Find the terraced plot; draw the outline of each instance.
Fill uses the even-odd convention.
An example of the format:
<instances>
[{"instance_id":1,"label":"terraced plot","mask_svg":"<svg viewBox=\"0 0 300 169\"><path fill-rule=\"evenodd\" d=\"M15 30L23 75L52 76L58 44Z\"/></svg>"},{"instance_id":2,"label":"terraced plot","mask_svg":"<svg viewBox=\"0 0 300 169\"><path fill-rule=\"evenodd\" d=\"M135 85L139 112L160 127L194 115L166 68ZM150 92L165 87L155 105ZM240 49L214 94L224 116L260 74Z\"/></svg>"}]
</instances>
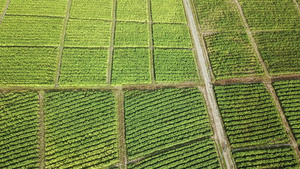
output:
<instances>
[{"instance_id":1,"label":"terraced plot","mask_svg":"<svg viewBox=\"0 0 300 169\"><path fill-rule=\"evenodd\" d=\"M65 42L65 46L70 47L109 47L110 45L111 33L111 22L96 20L87 20L69 19L68 24L66 32Z\"/></svg>"},{"instance_id":2,"label":"terraced plot","mask_svg":"<svg viewBox=\"0 0 300 169\"><path fill-rule=\"evenodd\" d=\"M298 143L300 144L300 127L299 129L300 123L300 81L298 80L292 80L290 81L282 81L273 83L273 85L276 91L278 98L279 99L284 112L287 119L294 135Z\"/></svg>"},{"instance_id":3,"label":"terraced plot","mask_svg":"<svg viewBox=\"0 0 300 169\"><path fill-rule=\"evenodd\" d=\"M241 77L245 76L262 75L263 71L253 50L249 39L246 33L218 33L214 34L208 35L204 37L206 44L210 62L212 66L212 70L216 79L221 79Z\"/></svg>"},{"instance_id":4,"label":"terraced plot","mask_svg":"<svg viewBox=\"0 0 300 169\"><path fill-rule=\"evenodd\" d=\"M288 143L288 138L286 134L271 96L263 84L234 84L236 85L220 86L215 86L215 91L218 104L223 121L224 126L232 148L236 148L249 146L266 145L284 143Z\"/></svg>"},{"instance_id":5,"label":"terraced plot","mask_svg":"<svg viewBox=\"0 0 300 169\"><path fill-rule=\"evenodd\" d=\"M155 72L156 82L160 83L163 82L174 82L199 81L199 76L198 78L197 70L194 57L193 55L193 51L189 50L175 49L155 49L154 52L154 60Z\"/></svg>"},{"instance_id":6,"label":"terraced plot","mask_svg":"<svg viewBox=\"0 0 300 169\"><path fill-rule=\"evenodd\" d=\"M116 134L117 130L117 125L114 96L111 92L91 91L80 91L76 92L58 91L45 93L45 136L46 152L45 154L46 168L53 168L96 167L96 168L109 166L118 162L117 138Z\"/></svg>"},{"instance_id":7,"label":"terraced plot","mask_svg":"<svg viewBox=\"0 0 300 169\"><path fill-rule=\"evenodd\" d=\"M247 151L234 152L233 155L234 158L237 166L237 168L298 168L299 166L296 159L295 154L292 149L291 147L285 147L283 148L266 149L246 150Z\"/></svg>"},{"instance_id":8,"label":"terraced plot","mask_svg":"<svg viewBox=\"0 0 300 169\"><path fill-rule=\"evenodd\" d=\"M118 0L117 3L116 17L119 22L119 20L122 21L148 21L148 9L147 0Z\"/></svg>"},{"instance_id":9,"label":"terraced plot","mask_svg":"<svg viewBox=\"0 0 300 169\"><path fill-rule=\"evenodd\" d=\"M161 0L153 0L155 1L151 1L152 16L153 22L164 23L186 23L186 20L183 6L182 1L174 0L167 0L169 1Z\"/></svg>"},{"instance_id":10,"label":"terraced plot","mask_svg":"<svg viewBox=\"0 0 300 169\"><path fill-rule=\"evenodd\" d=\"M136 84L151 83L150 72L150 51L147 49L136 48L138 49L115 49L114 52L113 60L112 77L112 84L116 85L129 84Z\"/></svg>"},{"instance_id":11,"label":"terraced plot","mask_svg":"<svg viewBox=\"0 0 300 169\"><path fill-rule=\"evenodd\" d=\"M157 47L165 47L184 48L192 48L192 45L188 27L186 25L180 24L154 24L153 27L153 36L154 46Z\"/></svg>"},{"instance_id":12,"label":"terraced plot","mask_svg":"<svg viewBox=\"0 0 300 169\"><path fill-rule=\"evenodd\" d=\"M291 0L263 0L257 1L239 0L242 7L243 11L251 30L283 30L300 29L300 14L296 7L295 3Z\"/></svg>"},{"instance_id":13,"label":"terraced plot","mask_svg":"<svg viewBox=\"0 0 300 169\"><path fill-rule=\"evenodd\" d=\"M99 19L110 20L112 19L112 15L113 1L111 0L72 0L70 15L71 18L75 18L94 19Z\"/></svg>"},{"instance_id":14,"label":"terraced plot","mask_svg":"<svg viewBox=\"0 0 300 169\"><path fill-rule=\"evenodd\" d=\"M39 109L38 104L38 94L33 92L26 92L22 93L8 93L4 94L0 93L0 159L0 168L38 168L39 164L38 145L38 113Z\"/></svg>"},{"instance_id":15,"label":"terraced plot","mask_svg":"<svg viewBox=\"0 0 300 169\"><path fill-rule=\"evenodd\" d=\"M149 45L149 33L148 24L144 23L130 22L117 22L116 26L115 39L114 43L116 47L148 47Z\"/></svg>"},{"instance_id":16,"label":"terraced plot","mask_svg":"<svg viewBox=\"0 0 300 169\"><path fill-rule=\"evenodd\" d=\"M56 69L58 48L33 47L0 47L0 85L4 86L17 85L17 86L22 85L24 86L29 85L50 85L54 84L55 73Z\"/></svg>"},{"instance_id":17,"label":"terraced plot","mask_svg":"<svg viewBox=\"0 0 300 169\"><path fill-rule=\"evenodd\" d=\"M145 159L141 161L134 164L129 164L128 167L129 169L156 168L208 168L215 169L220 168L220 166L215 149L214 144L210 139L207 139L202 141L196 142L186 146L171 150L165 152Z\"/></svg>"},{"instance_id":18,"label":"terraced plot","mask_svg":"<svg viewBox=\"0 0 300 169\"><path fill-rule=\"evenodd\" d=\"M199 138L211 136L212 134L207 113L202 95L197 88L187 88L183 89L170 89L148 90L141 90L125 91L125 120L126 142L127 154L129 159L137 158L171 146L193 140Z\"/></svg>"},{"instance_id":19,"label":"terraced plot","mask_svg":"<svg viewBox=\"0 0 300 169\"><path fill-rule=\"evenodd\" d=\"M99 49L77 48L65 48L63 52L60 75L59 84L69 86L88 86L93 85L93 86L106 84L107 68L107 64L109 52L105 49Z\"/></svg>"},{"instance_id":20,"label":"terraced plot","mask_svg":"<svg viewBox=\"0 0 300 169\"><path fill-rule=\"evenodd\" d=\"M50 0L52 1L46 0L11 0L7 12L7 14L20 15L30 15L49 16L59 16L63 17L66 15L66 11L68 0Z\"/></svg>"},{"instance_id":21,"label":"terraced plot","mask_svg":"<svg viewBox=\"0 0 300 169\"><path fill-rule=\"evenodd\" d=\"M281 31L277 32L272 32L258 33L254 34L255 39L259 49L262 57L271 75L288 74L296 73L300 73L300 31Z\"/></svg>"},{"instance_id":22,"label":"terraced plot","mask_svg":"<svg viewBox=\"0 0 300 169\"><path fill-rule=\"evenodd\" d=\"M58 46L60 42L60 36L62 31L63 25L63 19L61 18L39 17L23 16L5 16L0 26L0 45L12 46L16 45L23 46Z\"/></svg>"},{"instance_id":23,"label":"terraced plot","mask_svg":"<svg viewBox=\"0 0 300 169\"><path fill-rule=\"evenodd\" d=\"M194 3L196 10L199 22L201 26L202 31L227 31L242 30L244 29L241 18L239 17L239 13L237 8L235 4L234 4L232 0L194 0Z\"/></svg>"}]
</instances>

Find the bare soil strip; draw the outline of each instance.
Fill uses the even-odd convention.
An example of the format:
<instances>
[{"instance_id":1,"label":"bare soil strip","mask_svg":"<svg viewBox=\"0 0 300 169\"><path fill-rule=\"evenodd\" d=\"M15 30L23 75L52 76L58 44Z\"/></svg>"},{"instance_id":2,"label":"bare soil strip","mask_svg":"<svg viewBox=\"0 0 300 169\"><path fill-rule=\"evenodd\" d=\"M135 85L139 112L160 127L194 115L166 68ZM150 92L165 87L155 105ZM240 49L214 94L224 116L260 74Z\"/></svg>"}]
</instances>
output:
<instances>
[{"instance_id":1,"label":"bare soil strip","mask_svg":"<svg viewBox=\"0 0 300 169\"><path fill-rule=\"evenodd\" d=\"M44 107L43 109L44 103L44 91L39 91L39 112L38 116L39 126L39 167L40 169L44 169L45 167L45 128L44 121L45 123L44 111Z\"/></svg>"},{"instance_id":2,"label":"bare soil strip","mask_svg":"<svg viewBox=\"0 0 300 169\"><path fill-rule=\"evenodd\" d=\"M119 148L120 166L119 164L120 169L125 167L125 169L127 168L127 155L126 151L125 134L125 117L124 100L124 94L122 90L120 90L116 92L117 104L117 110L118 128L118 142Z\"/></svg>"},{"instance_id":3,"label":"bare soil strip","mask_svg":"<svg viewBox=\"0 0 300 169\"><path fill-rule=\"evenodd\" d=\"M249 26L247 22L246 18L244 14L241 6L239 2L237 1L239 0L234 0L234 1L236 4L238 8L241 19L242 17L243 24L246 29L246 32L248 36L250 39L250 41L255 53L258 58L258 60L264 71L266 77L269 78L270 78L270 76L267 68L261 56L256 43L254 37L253 37Z\"/></svg>"},{"instance_id":4,"label":"bare soil strip","mask_svg":"<svg viewBox=\"0 0 300 169\"><path fill-rule=\"evenodd\" d=\"M235 168L235 166L231 157L230 153L230 149L222 123L222 122L218 108L214 94L213 88L209 74L208 62L205 58L202 49L201 44L199 39L199 35L194 18L191 6L189 0L183 0L186 13L189 24L188 24L191 30L195 48L196 48L198 58L200 63L206 90L208 104L211 109L212 116L214 117L214 125L215 125L217 129L216 134L218 138L219 142L221 146L224 151L221 153L223 156L225 160L228 169L229 168Z\"/></svg>"},{"instance_id":5,"label":"bare soil strip","mask_svg":"<svg viewBox=\"0 0 300 169\"><path fill-rule=\"evenodd\" d=\"M0 26L6 14L6 12L9 6L10 2L10 0L7 0L4 10L0 18Z\"/></svg>"},{"instance_id":6,"label":"bare soil strip","mask_svg":"<svg viewBox=\"0 0 300 169\"><path fill-rule=\"evenodd\" d=\"M112 73L113 61L114 45L115 34L116 24L116 14L117 2L118 1L114 0L113 3L112 17L111 34L111 41L109 49L109 55L107 69L107 84L110 85L111 83Z\"/></svg>"},{"instance_id":7,"label":"bare soil strip","mask_svg":"<svg viewBox=\"0 0 300 169\"><path fill-rule=\"evenodd\" d=\"M274 88L273 87L271 83L265 83L266 88L268 89L272 96L275 102L277 109L279 112L281 119L281 120L286 131L290 139L292 145L295 151L299 162L300 156L300 154L298 145L294 136L289 125L287 120L283 111L280 103Z\"/></svg>"},{"instance_id":8,"label":"bare soil strip","mask_svg":"<svg viewBox=\"0 0 300 169\"><path fill-rule=\"evenodd\" d=\"M148 21L149 27L149 41L150 57L150 72L151 80L152 84L155 84L155 78L154 61L154 55L153 38L153 32L152 27L153 23L151 9L151 0L147 0L148 10L148 17L149 23Z\"/></svg>"},{"instance_id":9,"label":"bare soil strip","mask_svg":"<svg viewBox=\"0 0 300 169\"><path fill-rule=\"evenodd\" d=\"M54 82L56 87L60 86L59 85L59 79L61 67L61 63L64 46L66 33L66 31L68 22L70 14L71 4L72 4L72 0L68 0L67 8L63 26L63 31L60 38L60 43L58 57L57 67L56 74Z\"/></svg>"}]
</instances>

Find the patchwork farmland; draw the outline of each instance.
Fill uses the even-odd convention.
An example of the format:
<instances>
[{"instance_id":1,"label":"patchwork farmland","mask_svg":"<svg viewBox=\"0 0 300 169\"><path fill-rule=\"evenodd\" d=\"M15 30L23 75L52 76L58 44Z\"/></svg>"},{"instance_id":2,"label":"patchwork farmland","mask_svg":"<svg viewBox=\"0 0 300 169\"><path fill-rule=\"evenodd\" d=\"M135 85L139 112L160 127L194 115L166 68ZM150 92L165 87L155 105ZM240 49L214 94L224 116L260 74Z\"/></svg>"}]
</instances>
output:
<instances>
[{"instance_id":1,"label":"patchwork farmland","mask_svg":"<svg viewBox=\"0 0 300 169\"><path fill-rule=\"evenodd\" d=\"M244 0L53 0L0 0L0 168L138 168L300 168L300 162L300 21L300 5L298 0L264 0L251 2Z\"/></svg>"}]
</instances>

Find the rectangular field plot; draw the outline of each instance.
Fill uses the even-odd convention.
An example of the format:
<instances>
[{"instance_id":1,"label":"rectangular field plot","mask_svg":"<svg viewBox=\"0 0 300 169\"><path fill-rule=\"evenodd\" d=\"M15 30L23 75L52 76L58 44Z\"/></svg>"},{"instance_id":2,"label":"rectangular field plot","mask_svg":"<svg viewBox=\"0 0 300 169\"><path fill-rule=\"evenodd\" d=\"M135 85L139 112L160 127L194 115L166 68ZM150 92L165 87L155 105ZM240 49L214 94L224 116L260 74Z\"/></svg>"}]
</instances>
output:
<instances>
[{"instance_id":1,"label":"rectangular field plot","mask_svg":"<svg viewBox=\"0 0 300 169\"><path fill-rule=\"evenodd\" d=\"M300 31L284 31L280 32L271 32L259 33L253 34L262 57L271 75L284 74L300 73Z\"/></svg>"},{"instance_id":2,"label":"rectangular field plot","mask_svg":"<svg viewBox=\"0 0 300 169\"><path fill-rule=\"evenodd\" d=\"M68 0L37 0L11 0L9 6L9 7L6 13L8 14L25 15L31 15L50 16L60 16L64 17L66 15L66 11Z\"/></svg>"},{"instance_id":3,"label":"rectangular field plot","mask_svg":"<svg viewBox=\"0 0 300 169\"><path fill-rule=\"evenodd\" d=\"M227 135L231 144L231 147L235 148L251 146L264 145L276 144L283 143L287 143L288 139L283 126L279 117L278 111L276 109L275 104L270 94L267 90L263 84L235 84L237 85L219 86L215 86L215 91L217 100Z\"/></svg>"},{"instance_id":4,"label":"rectangular field plot","mask_svg":"<svg viewBox=\"0 0 300 169\"><path fill-rule=\"evenodd\" d=\"M211 63L213 72L216 79L222 79L240 77L245 76L262 75L263 71L260 65L252 47L249 39L246 33L219 33L215 34L208 35L204 37L207 48L208 53L210 62Z\"/></svg>"},{"instance_id":5,"label":"rectangular field plot","mask_svg":"<svg viewBox=\"0 0 300 169\"><path fill-rule=\"evenodd\" d=\"M170 150L167 150L166 152L152 156L141 161L133 164L129 164L128 167L129 169L133 169L156 168L208 168L215 169L220 168L220 166L217 155L215 147L213 141L209 139L206 139L201 141L189 144L185 146Z\"/></svg>"},{"instance_id":6,"label":"rectangular field plot","mask_svg":"<svg viewBox=\"0 0 300 169\"><path fill-rule=\"evenodd\" d=\"M288 121L294 135L299 145L300 143L300 80L293 80L289 81L282 81L273 83L273 85L276 91L277 96L280 101L282 108Z\"/></svg>"},{"instance_id":7,"label":"rectangular field plot","mask_svg":"<svg viewBox=\"0 0 300 169\"><path fill-rule=\"evenodd\" d=\"M199 22L203 31L225 31L236 30L240 30L244 29L237 7L233 2L232 0L194 0L194 2Z\"/></svg>"},{"instance_id":8,"label":"rectangular field plot","mask_svg":"<svg viewBox=\"0 0 300 169\"><path fill-rule=\"evenodd\" d=\"M130 22L117 22L116 27L115 38L114 43L116 47L148 47L149 45L149 33L148 24L144 23Z\"/></svg>"},{"instance_id":9,"label":"rectangular field plot","mask_svg":"<svg viewBox=\"0 0 300 169\"><path fill-rule=\"evenodd\" d=\"M31 46L58 46L60 43L60 37L63 27L63 19L61 18L37 17L21 16L5 16L0 26L0 45L7 45L12 46L10 45Z\"/></svg>"},{"instance_id":10,"label":"rectangular field plot","mask_svg":"<svg viewBox=\"0 0 300 169\"><path fill-rule=\"evenodd\" d=\"M125 91L125 116L126 142L127 152L129 159L140 157L171 146L193 140L199 138L211 136L212 134L206 109L204 100L199 90L195 88L187 88L183 89L170 89L148 90L141 90Z\"/></svg>"},{"instance_id":11,"label":"rectangular field plot","mask_svg":"<svg viewBox=\"0 0 300 169\"><path fill-rule=\"evenodd\" d=\"M174 49L155 49L154 52L154 61L155 71L156 81L159 82L176 82L199 81L199 77L197 73L197 70L193 53L194 52L190 50Z\"/></svg>"},{"instance_id":12,"label":"rectangular field plot","mask_svg":"<svg viewBox=\"0 0 300 169\"><path fill-rule=\"evenodd\" d=\"M298 168L299 166L296 159L295 154L292 149L291 147L284 147L280 148L264 149L246 150L232 153L234 159L237 166L237 168L290 168Z\"/></svg>"},{"instance_id":13,"label":"rectangular field plot","mask_svg":"<svg viewBox=\"0 0 300 169\"><path fill-rule=\"evenodd\" d=\"M281 30L296 29L300 29L300 14L297 10L295 3L291 0L265 0L255 1L243 0L239 0L248 23L251 30Z\"/></svg>"},{"instance_id":14,"label":"rectangular field plot","mask_svg":"<svg viewBox=\"0 0 300 169\"><path fill-rule=\"evenodd\" d=\"M150 72L150 51L147 49L115 49L114 52L113 60L112 77L112 84L136 84L151 83Z\"/></svg>"},{"instance_id":15,"label":"rectangular field plot","mask_svg":"<svg viewBox=\"0 0 300 169\"><path fill-rule=\"evenodd\" d=\"M189 31L188 26L181 24L154 24L153 27L153 36L154 46L157 47L165 47L184 48L192 48L192 45Z\"/></svg>"},{"instance_id":16,"label":"rectangular field plot","mask_svg":"<svg viewBox=\"0 0 300 169\"><path fill-rule=\"evenodd\" d=\"M119 21L148 21L148 7L147 0L118 0L117 3L116 15L116 19Z\"/></svg>"},{"instance_id":17,"label":"rectangular field plot","mask_svg":"<svg viewBox=\"0 0 300 169\"><path fill-rule=\"evenodd\" d=\"M166 23L186 23L186 19L183 5L181 0L152 0L151 2L152 16L153 22Z\"/></svg>"},{"instance_id":18,"label":"rectangular field plot","mask_svg":"<svg viewBox=\"0 0 300 169\"><path fill-rule=\"evenodd\" d=\"M60 75L59 84L69 86L80 86L97 85L106 84L107 65L109 52L105 49L88 49L80 48L82 49L69 48L65 48L63 52L61 67Z\"/></svg>"},{"instance_id":19,"label":"rectangular field plot","mask_svg":"<svg viewBox=\"0 0 300 169\"><path fill-rule=\"evenodd\" d=\"M110 46L111 34L111 22L96 20L86 20L70 19L68 22L65 40L65 46L70 47L75 47L73 46L80 47L108 47Z\"/></svg>"},{"instance_id":20,"label":"rectangular field plot","mask_svg":"<svg viewBox=\"0 0 300 169\"><path fill-rule=\"evenodd\" d=\"M117 124L115 106L115 99L113 93L109 92L93 91L82 91L72 92L63 91L59 92L53 92L45 93L45 138L46 150L45 154L46 168L104 168L118 162L117 139Z\"/></svg>"},{"instance_id":21,"label":"rectangular field plot","mask_svg":"<svg viewBox=\"0 0 300 169\"><path fill-rule=\"evenodd\" d=\"M8 93L4 94L0 93L0 159L0 168L38 168L39 164L38 143L38 113L39 109L38 102L38 94L33 92L26 92L22 93Z\"/></svg>"},{"instance_id":22,"label":"rectangular field plot","mask_svg":"<svg viewBox=\"0 0 300 169\"><path fill-rule=\"evenodd\" d=\"M76 18L95 19L99 19L112 20L112 15L113 1L111 0L72 0L72 2L70 14L70 18Z\"/></svg>"},{"instance_id":23,"label":"rectangular field plot","mask_svg":"<svg viewBox=\"0 0 300 169\"><path fill-rule=\"evenodd\" d=\"M0 85L49 85L54 84L55 74L57 63L57 57L58 49L54 48L48 48L40 47L42 48L20 47L0 47Z\"/></svg>"}]
</instances>

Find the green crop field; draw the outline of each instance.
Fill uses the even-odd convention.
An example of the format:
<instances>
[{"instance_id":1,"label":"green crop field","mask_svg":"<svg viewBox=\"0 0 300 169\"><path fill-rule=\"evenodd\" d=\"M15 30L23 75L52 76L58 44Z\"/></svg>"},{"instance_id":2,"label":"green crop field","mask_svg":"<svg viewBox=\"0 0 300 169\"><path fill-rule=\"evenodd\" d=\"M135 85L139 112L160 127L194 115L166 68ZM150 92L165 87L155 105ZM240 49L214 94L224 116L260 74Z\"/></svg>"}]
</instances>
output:
<instances>
[{"instance_id":1,"label":"green crop field","mask_svg":"<svg viewBox=\"0 0 300 169\"><path fill-rule=\"evenodd\" d=\"M39 109L38 104L38 94L34 92L25 92L21 93L12 93L0 94L0 131L0 168L37 168L39 164L38 143L38 113Z\"/></svg>"},{"instance_id":2,"label":"green crop field","mask_svg":"<svg viewBox=\"0 0 300 169\"><path fill-rule=\"evenodd\" d=\"M114 97L111 92L51 92L45 93L45 143L46 147L45 152L46 168L95 167L101 167L116 163L118 162L117 139L117 123Z\"/></svg>"},{"instance_id":3,"label":"green crop field","mask_svg":"<svg viewBox=\"0 0 300 169\"><path fill-rule=\"evenodd\" d=\"M237 167L240 168L297 168L297 161L294 153L291 147L285 147L283 148L264 149L250 150L242 151L233 153L233 156L236 162Z\"/></svg>"},{"instance_id":4,"label":"green crop field","mask_svg":"<svg viewBox=\"0 0 300 169\"><path fill-rule=\"evenodd\" d=\"M261 55L264 60L267 67L270 73L271 74L283 74L300 73L300 59L299 55L300 51L300 31L282 31L278 32L274 32L262 33L253 34L257 42L258 47L261 52Z\"/></svg>"},{"instance_id":5,"label":"green crop field","mask_svg":"<svg viewBox=\"0 0 300 169\"><path fill-rule=\"evenodd\" d=\"M245 33L216 33L218 34L213 34L205 36L205 41L207 46L207 50L210 57L210 62L212 66L212 69L216 79L220 79L238 77L247 76L260 75L264 72L260 66L250 43L250 41Z\"/></svg>"},{"instance_id":6,"label":"green crop field","mask_svg":"<svg viewBox=\"0 0 300 169\"><path fill-rule=\"evenodd\" d=\"M0 169L25 168L53 169L60 168L101 168L105 169L172 168L191 169L198 168L229 169L252 168L300 168L300 15L300 0L108 0L0 0Z\"/></svg>"},{"instance_id":7,"label":"green crop field","mask_svg":"<svg viewBox=\"0 0 300 169\"><path fill-rule=\"evenodd\" d=\"M65 16L65 12L67 7L67 0L50 0L52 1L44 0L38 0L40 1L32 0L12 0L9 5L8 11L5 13L12 15L29 15L48 16Z\"/></svg>"},{"instance_id":8,"label":"green crop field","mask_svg":"<svg viewBox=\"0 0 300 169\"><path fill-rule=\"evenodd\" d=\"M125 118L126 144L129 158L131 159L152 153L157 150L165 148L195 139L212 135L206 110L203 99L198 89L188 88L186 89L168 89L140 91L136 90L125 92Z\"/></svg>"},{"instance_id":9,"label":"green crop field","mask_svg":"<svg viewBox=\"0 0 300 169\"><path fill-rule=\"evenodd\" d=\"M288 139L285 133L282 125L277 111L275 105L272 100L271 96L266 89L263 84L257 84L245 85L235 84L237 85L221 86L216 86L215 88L216 96L223 121L231 146L235 148L248 146L263 145L283 143L287 143Z\"/></svg>"},{"instance_id":10,"label":"green crop field","mask_svg":"<svg viewBox=\"0 0 300 169\"><path fill-rule=\"evenodd\" d=\"M204 31L226 31L231 30L229 31L238 30L242 30L244 29L241 18L238 15L238 10L236 6L232 2L232 0L193 0L195 5L195 8L197 12L199 21L201 28Z\"/></svg>"},{"instance_id":11,"label":"green crop field","mask_svg":"<svg viewBox=\"0 0 300 169\"><path fill-rule=\"evenodd\" d=\"M110 45L111 33L111 24L110 22L94 20L84 20L70 19L68 23L67 30L66 29L65 46L68 47L109 47Z\"/></svg>"},{"instance_id":12,"label":"green crop field","mask_svg":"<svg viewBox=\"0 0 300 169\"><path fill-rule=\"evenodd\" d=\"M283 109L291 128L294 135L298 143L300 143L300 127L299 129L300 121L300 113L299 115L300 109L300 81L298 80L293 80L291 81L284 81L276 82L274 83L274 87L275 89Z\"/></svg>"}]
</instances>

